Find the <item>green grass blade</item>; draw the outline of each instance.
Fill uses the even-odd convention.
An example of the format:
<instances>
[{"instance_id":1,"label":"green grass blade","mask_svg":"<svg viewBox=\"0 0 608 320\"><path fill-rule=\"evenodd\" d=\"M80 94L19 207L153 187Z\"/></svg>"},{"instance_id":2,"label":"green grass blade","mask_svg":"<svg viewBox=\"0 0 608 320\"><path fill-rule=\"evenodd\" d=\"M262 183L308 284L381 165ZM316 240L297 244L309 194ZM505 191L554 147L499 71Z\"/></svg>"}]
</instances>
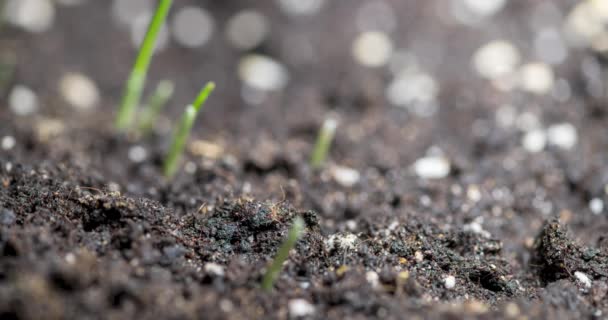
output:
<instances>
[{"instance_id":1,"label":"green grass blade","mask_svg":"<svg viewBox=\"0 0 608 320\"><path fill-rule=\"evenodd\" d=\"M173 94L174 90L174 85L172 81L166 80L162 80L157 86L154 92L148 102L141 118L139 128L142 134L146 134L151 131L154 127L157 121L159 114Z\"/></svg>"},{"instance_id":2,"label":"green grass blade","mask_svg":"<svg viewBox=\"0 0 608 320\"><path fill-rule=\"evenodd\" d=\"M182 155L188 138L194 123L197 114L215 87L214 82L209 82L201 91L193 104L188 106L187 107L178 126L175 131L172 144L165 160L163 169L165 177L170 178L176 173L180 159Z\"/></svg>"},{"instance_id":3,"label":"green grass blade","mask_svg":"<svg viewBox=\"0 0 608 320\"><path fill-rule=\"evenodd\" d=\"M317 169L321 167L327 157L337 126L337 121L331 118L327 118L324 122L319 132L317 140L314 147L310 162L310 164L313 169Z\"/></svg>"},{"instance_id":4,"label":"green grass blade","mask_svg":"<svg viewBox=\"0 0 608 320\"><path fill-rule=\"evenodd\" d=\"M147 75L148 70L154 50L159 32L165 21L173 0L160 0L153 17L149 25L132 70L127 82L120 109L117 116L116 123L116 127L121 130L124 130L132 124L136 109L140 102Z\"/></svg>"},{"instance_id":5,"label":"green grass blade","mask_svg":"<svg viewBox=\"0 0 608 320\"><path fill-rule=\"evenodd\" d=\"M294 220L287 237L280 247L272 263L264 275L261 286L263 290L270 291L273 287L275 282L279 275L285 261L288 259L290 250L294 248L298 240L305 230L305 224L302 218L298 216Z\"/></svg>"},{"instance_id":6,"label":"green grass blade","mask_svg":"<svg viewBox=\"0 0 608 320\"><path fill-rule=\"evenodd\" d=\"M193 105L197 111L201 108L201 107L206 101L211 93L215 88L215 84L214 82L210 82L206 84L206 85L201 91L194 102Z\"/></svg>"}]
</instances>

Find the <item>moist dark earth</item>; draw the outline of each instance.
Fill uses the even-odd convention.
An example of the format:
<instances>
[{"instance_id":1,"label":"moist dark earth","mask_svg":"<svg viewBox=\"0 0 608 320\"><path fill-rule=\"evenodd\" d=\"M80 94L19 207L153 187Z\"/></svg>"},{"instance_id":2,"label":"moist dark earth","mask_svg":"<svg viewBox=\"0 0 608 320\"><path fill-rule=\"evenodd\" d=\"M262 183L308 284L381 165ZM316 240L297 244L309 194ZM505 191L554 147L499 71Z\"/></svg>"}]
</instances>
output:
<instances>
[{"instance_id":1,"label":"moist dark earth","mask_svg":"<svg viewBox=\"0 0 608 320\"><path fill-rule=\"evenodd\" d=\"M444 25L436 15L438 1L385 1L394 7L398 25L391 36L397 47L418 48L440 86L437 113L422 117L390 104L384 96L391 76L387 70L362 67L352 57L349 47L358 32L353 24L356 8L365 1L330 1L313 17L289 18L271 1L176 1L174 9L193 3L207 9L216 19L216 34L203 48L185 49L174 43L154 57L148 87L165 77L176 82L176 93L160 122L172 124L205 80L217 80L218 88L199 117L180 171L173 180L162 177L162 161L170 140L170 132L161 126L147 137L116 132L112 122L134 54L127 31L113 23L109 1L89 1L74 7L59 7L53 28L43 34L31 34L6 24L0 28L0 54L17 57L14 71L0 89L0 137L13 136L15 145L0 151L0 319L283 319L300 317L315 319L605 319L608 315L608 217L605 210L590 210L590 200L607 200L608 122L605 95L591 94L589 87L598 86L581 68L582 61L595 61L599 72L606 72L602 54L586 48L572 49L564 62L554 67L556 76L571 83L571 96L567 100L517 91L503 92L476 76L469 63L476 48L494 39L505 38L519 45L525 60L533 59L531 18L538 7L549 3L566 15L579 1L511 1L484 26ZM240 54L223 40L222 29L227 19L241 9L255 8L267 16L271 26L269 38L250 52L272 55L289 69L290 81L284 91L272 93L258 106L247 105L241 98L241 85L236 71ZM521 146L523 131L502 125L496 115L501 105L510 104L517 113L532 112L543 126L568 122L577 129L578 143L568 150L551 145L533 154ZM57 81L64 71L81 71L95 80L102 95L99 107L86 111L74 111L57 92ZM262 291L260 281L296 215L305 219L306 232L292 251L272 291ZM319 126L328 114L338 117L340 124L326 165L315 171L307 164ZM420 178L411 167L430 147L439 148L450 161L450 175L440 179ZM35 115L18 116L8 108L8 93L14 84L26 84L37 92L41 106ZM315 59L302 63L290 58L285 42L294 37L308 37L318 51ZM358 170L361 178L352 186L335 179L337 165ZM135 146L148 152L144 160L136 163L128 156Z\"/></svg>"}]
</instances>

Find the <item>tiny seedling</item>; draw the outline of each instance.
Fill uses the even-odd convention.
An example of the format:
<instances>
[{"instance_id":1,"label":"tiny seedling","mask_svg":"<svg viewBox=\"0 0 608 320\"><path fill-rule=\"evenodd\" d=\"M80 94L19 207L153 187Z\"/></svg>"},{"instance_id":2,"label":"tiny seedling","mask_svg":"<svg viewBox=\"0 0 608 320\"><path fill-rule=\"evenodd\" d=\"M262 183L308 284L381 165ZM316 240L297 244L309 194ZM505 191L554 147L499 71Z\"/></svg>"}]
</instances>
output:
<instances>
[{"instance_id":1,"label":"tiny seedling","mask_svg":"<svg viewBox=\"0 0 608 320\"><path fill-rule=\"evenodd\" d=\"M156 123L159 115L161 111L173 94L174 88L173 82L167 80L163 80L157 85L156 89L150 98L147 104L140 121L139 128L142 134L146 134L152 130Z\"/></svg>"},{"instance_id":2,"label":"tiny seedling","mask_svg":"<svg viewBox=\"0 0 608 320\"><path fill-rule=\"evenodd\" d=\"M305 226L303 219L298 216L294 220L287 237L280 247L272 263L264 275L262 282L262 289L269 292L273 287L276 280L283 266L283 264L288 258L290 250L294 248L298 240L304 232Z\"/></svg>"},{"instance_id":3,"label":"tiny seedling","mask_svg":"<svg viewBox=\"0 0 608 320\"><path fill-rule=\"evenodd\" d=\"M194 123L197 114L212 92L215 88L215 84L213 82L209 82L200 92L193 104L187 106L179 124L174 133L172 144L165 160L164 165L164 174L167 178L171 178L177 171L179 161L184 150L186 142Z\"/></svg>"},{"instance_id":4,"label":"tiny seedling","mask_svg":"<svg viewBox=\"0 0 608 320\"><path fill-rule=\"evenodd\" d=\"M332 118L327 118L322 125L317 138L313 151L310 162L311 167L318 170L325 161L329 152L330 147L337 127L337 121Z\"/></svg>"},{"instance_id":5,"label":"tiny seedling","mask_svg":"<svg viewBox=\"0 0 608 320\"><path fill-rule=\"evenodd\" d=\"M159 3L149 25L125 88L121 105L116 121L116 127L120 130L125 130L132 124L136 109L140 102L148 71L151 60L156 44L157 37L160 30L165 21L173 0L159 0Z\"/></svg>"}]
</instances>

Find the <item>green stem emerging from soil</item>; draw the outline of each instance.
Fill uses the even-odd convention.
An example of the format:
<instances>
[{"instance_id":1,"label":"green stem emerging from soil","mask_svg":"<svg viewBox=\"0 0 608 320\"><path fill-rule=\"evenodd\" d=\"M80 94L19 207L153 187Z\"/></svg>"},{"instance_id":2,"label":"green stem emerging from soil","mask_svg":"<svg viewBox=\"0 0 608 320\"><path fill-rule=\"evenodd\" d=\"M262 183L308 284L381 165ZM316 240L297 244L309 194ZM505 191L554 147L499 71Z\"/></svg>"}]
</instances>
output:
<instances>
[{"instance_id":1,"label":"green stem emerging from soil","mask_svg":"<svg viewBox=\"0 0 608 320\"><path fill-rule=\"evenodd\" d=\"M201 91L192 105L187 106L179 124L174 133L173 137L173 141L168 154L165 160L163 169L165 177L171 178L177 171L179 161L183 152L187 140L194 123L197 114L212 92L215 88L215 84L213 82L209 82Z\"/></svg>"},{"instance_id":2,"label":"green stem emerging from soil","mask_svg":"<svg viewBox=\"0 0 608 320\"><path fill-rule=\"evenodd\" d=\"M332 118L327 118L324 122L321 128L312 153L310 164L313 169L318 169L325 161L329 152L330 147L337 127L337 121Z\"/></svg>"},{"instance_id":3,"label":"green stem emerging from soil","mask_svg":"<svg viewBox=\"0 0 608 320\"><path fill-rule=\"evenodd\" d=\"M132 124L136 109L140 102L148 71L151 60L155 47L158 34L165 21L173 0L160 0L153 17L149 25L134 65L126 85L120 109L117 116L116 123L116 127L120 130L125 130Z\"/></svg>"},{"instance_id":4,"label":"green stem emerging from soil","mask_svg":"<svg viewBox=\"0 0 608 320\"><path fill-rule=\"evenodd\" d=\"M141 118L139 128L141 133L145 135L151 131L154 127L157 121L159 115L161 111L173 94L174 90L174 85L172 81L166 80L162 80L157 86L155 91L152 95L148 102Z\"/></svg>"},{"instance_id":5,"label":"green stem emerging from soil","mask_svg":"<svg viewBox=\"0 0 608 320\"><path fill-rule=\"evenodd\" d=\"M294 248L298 240L304 232L305 227L303 219L298 216L294 220L287 237L277 252L277 253L269 268L266 272L262 281L262 289L269 292L273 287L276 280L282 269L284 262L288 259L290 250Z\"/></svg>"}]
</instances>

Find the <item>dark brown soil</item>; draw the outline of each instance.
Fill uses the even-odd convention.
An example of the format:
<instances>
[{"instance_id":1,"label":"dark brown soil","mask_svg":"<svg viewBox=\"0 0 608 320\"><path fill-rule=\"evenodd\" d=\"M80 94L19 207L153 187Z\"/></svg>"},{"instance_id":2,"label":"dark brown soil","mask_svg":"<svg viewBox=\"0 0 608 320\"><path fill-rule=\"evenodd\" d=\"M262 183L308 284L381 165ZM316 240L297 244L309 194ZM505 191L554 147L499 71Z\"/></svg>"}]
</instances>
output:
<instances>
[{"instance_id":1,"label":"dark brown soil","mask_svg":"<svg viewBox=\"0 0 608 320\"><path fill-rule=\"evenodd\" d=\"M0 88L0 137L13 136L17 144L9 150L0 149L0 319L290 319L289 303L303 298L315 307L307 318L324 319L454 319L602 319L608 315L608 214L593 214L587 205L593 197L608 201L605 189L608 164L608 123L605 100L588 93L589 80L580 69L581 60L598 58L591 52L576 49L555 72L572 85L572 97L566 102L519 92L501 93L474 75L469 66L471 52L493 38L506 37L526 48L530 46L529 12L538 5L550 1L511 1L487 29L458 26L440 28L432 14L437 1L386 1L394 6L401 23L394 38L398 47L408 47L423 38L442 47L443 59L432 71L441 87L439 112L431 117L419 117L389 105L384 97L389 72L359 67L350 56L352 9L365 1L335 1L315 17L290 22L272 2L206 1L205 6L218 18L218 29L232 13L254 6L271 18L272 33L262 47L253 50L275 56L289 68L291 81L284 93L271 94L265 104L254 107L242 103L236 69L239 55L222 40L221 32L204 48L188 50L175 45L156 56L149 83L168 77L176 82L177 94L165 116L174 120L205 80L216 79L219 88L201 114L191 140L204 140L224 147L219 157L209 157L191 148L183 161L189 165L170 182L161 175L161 164L171 135L161 129L145 138L119 134L112 127L113 116L133 54L126 31L112 24L108 1L89 1L81 6L60 9L52 31L36 36L5 25L0 30L0 52L18 56L16 70L5 88ZM570 151L551 146L538 153L527 153L521 146L521 132L498 125L495 113L505 103L535 113L544 126L567 121L578 129L578 144ZM78 70L94 78L103 94L103 105L89 112L74 112L57 93L57 80L65 71ZM288 259L272 293L260 290L260 280L297 214L305 219L307 229ZM307 161L320 123L328 113L338 114L341 123L326 168L315 172ZM450 176L435 181L417 178L410 166L432 146L440 147L452 163ZM39 114L19 118L7 106L7 89L15 83L26 83L38 93L42 103ZM286 37L305 34L321 50L316 62L303 66L289 59L281 46ZM355 168L362 179L352 187L340 185L331 176L335 164ZM135 145L144 147L148 155L140 164L129 160L128 152ZM566 13L576 1L554 1ZM42 130L51 122L60 124L61 130ZM455 277L454 288L447 288L445 278Z\"/></svg>"}]
</instances>

